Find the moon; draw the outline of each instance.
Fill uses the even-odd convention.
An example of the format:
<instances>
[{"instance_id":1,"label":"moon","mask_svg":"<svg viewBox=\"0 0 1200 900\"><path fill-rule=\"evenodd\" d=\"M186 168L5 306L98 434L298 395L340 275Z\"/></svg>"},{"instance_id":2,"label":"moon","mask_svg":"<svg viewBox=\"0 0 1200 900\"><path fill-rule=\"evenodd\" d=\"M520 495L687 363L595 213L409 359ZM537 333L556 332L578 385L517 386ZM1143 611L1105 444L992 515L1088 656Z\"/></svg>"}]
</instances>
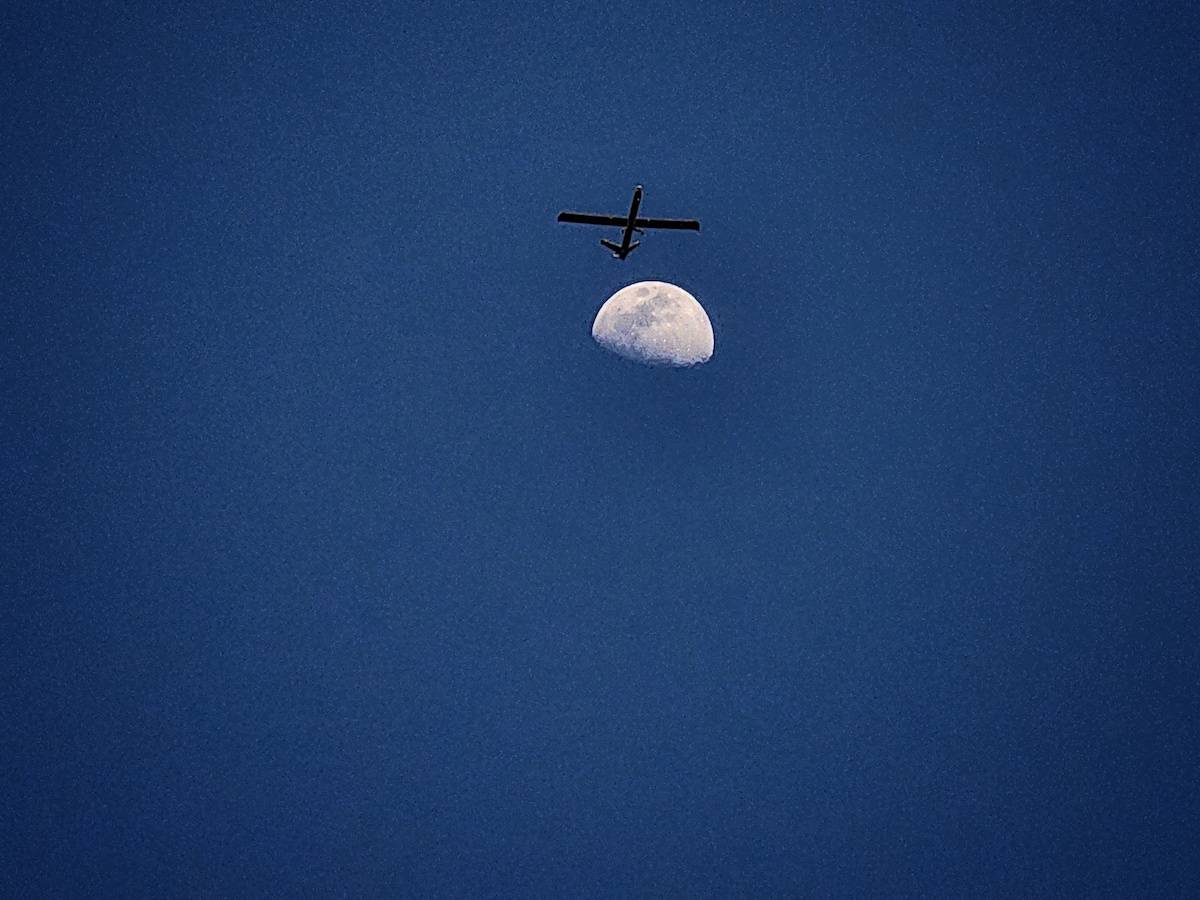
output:
<instances>
[{"instance_id":1,"label":"moon","mask_svg":"<svg viewBox=\"0 0 1200 900\"><path fill-rule=\"evenodd\" d=\"M626 286L611 296L599 310L592 328L592 336L603 347L625 358L648 365L692 366L708 361L714 352L714 334L708 315L695 297L677 285L658 281L643 281Z\"/></svg>"}]
</instances>

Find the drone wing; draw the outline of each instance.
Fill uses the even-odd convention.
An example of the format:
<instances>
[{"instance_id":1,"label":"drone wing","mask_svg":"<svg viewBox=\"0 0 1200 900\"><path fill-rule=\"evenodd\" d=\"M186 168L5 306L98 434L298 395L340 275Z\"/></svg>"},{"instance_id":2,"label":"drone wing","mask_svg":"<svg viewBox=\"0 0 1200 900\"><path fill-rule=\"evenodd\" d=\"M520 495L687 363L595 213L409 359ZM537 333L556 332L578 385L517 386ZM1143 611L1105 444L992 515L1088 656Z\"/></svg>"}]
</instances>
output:
<instances>
[{"instance_id":1,"label":"drone wing","mask_svg":"<svg viewBox=\"0 0 1200 900\"><path fill-rule=\"evenodd\" d=\"M621 227L627 224L628 218L621 216L601 215L572 212L560 212L557 221L567 223Z\"/></svg>"},{"instance_id":2,"label":"drone wing","mask_svg":"<svg viewBox=\"0 0 1200 900\"><path fill-rule=\"evenodd\" d=\"M668 219L646 218L636 218L635 227L640 228L687 230L700 231L700 225L699 220L689 219Z\"/></svg>"}]
</instances>

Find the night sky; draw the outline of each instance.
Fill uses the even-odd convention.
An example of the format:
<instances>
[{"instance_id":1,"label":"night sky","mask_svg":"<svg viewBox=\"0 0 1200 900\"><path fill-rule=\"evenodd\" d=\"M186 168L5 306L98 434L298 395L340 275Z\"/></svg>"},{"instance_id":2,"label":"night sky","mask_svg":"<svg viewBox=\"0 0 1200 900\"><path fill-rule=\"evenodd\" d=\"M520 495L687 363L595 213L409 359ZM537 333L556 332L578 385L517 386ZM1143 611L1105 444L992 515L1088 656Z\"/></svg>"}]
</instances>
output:
<instances>
[{"instance_id":1,"label":"night sky","mask_svg":"<svg viewBox=\"0 0 1200 900\"><path fill-rule=\"evenodd\" d=\"M0 895L15 897L1181 897L1197 895L1200 537L1197 408L1200 401L1200 15L1192 4L967 4L407 3L247 11L246 4L20 3L0 15ZM717 334L714 359L693 369L644 368L603 351L589 335L595 311L617 289L644 278L678 283L704 304ZM624 213L634 183L646 185L645 215L701 219L701 234L653 232L625 263L597 246L615 231L555 224L559 209Z\"/></svg>"}]
</instances>

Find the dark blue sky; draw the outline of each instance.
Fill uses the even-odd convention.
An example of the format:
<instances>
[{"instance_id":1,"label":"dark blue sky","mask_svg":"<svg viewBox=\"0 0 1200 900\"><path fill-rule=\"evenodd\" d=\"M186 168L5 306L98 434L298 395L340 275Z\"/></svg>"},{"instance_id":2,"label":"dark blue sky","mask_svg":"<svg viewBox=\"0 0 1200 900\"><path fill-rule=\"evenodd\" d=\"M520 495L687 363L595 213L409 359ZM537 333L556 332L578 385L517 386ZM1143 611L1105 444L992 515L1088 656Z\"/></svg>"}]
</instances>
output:
<instances>
[{"instance_id":1,"label":"dark blue sky","mask_svg":"<svg viewBox=\"0 0 1200 900\"><path fill-rule=\"evenodd\" d=\"M961 4L657 4L484 4L467 13L439 3L247 13L244 4L27 4L0 19L2 482L0 597L0 891L9 896L1182 896L1195 893L1197 661L1200 530L1196 456L1200 315L1197 14L1184 4L1060 4L962 11ZM599 350L588 334L596 309L618 287L647 277L678 283L701 299L717 332L714 360L692 371L642 369ZM560 208L621 211L635 182L645 183L648 215L700 217L701 235L654 233L625 264L608 258L592 230L555 225Z\"/></svg>"}]
</instances>

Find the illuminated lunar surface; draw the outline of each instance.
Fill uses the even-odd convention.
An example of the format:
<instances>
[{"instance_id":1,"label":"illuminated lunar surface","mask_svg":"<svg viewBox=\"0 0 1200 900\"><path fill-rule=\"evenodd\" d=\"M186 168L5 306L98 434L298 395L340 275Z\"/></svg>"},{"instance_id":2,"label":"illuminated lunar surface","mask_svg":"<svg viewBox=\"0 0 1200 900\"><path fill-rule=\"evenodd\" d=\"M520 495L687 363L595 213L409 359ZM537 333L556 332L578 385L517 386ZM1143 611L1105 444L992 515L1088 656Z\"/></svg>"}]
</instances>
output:
<instances>
[{"instance_id":1,"label":"illuminated lunar surface","mask_svg":"<svg viewBox=\"0 0 1200 900\"><path fill-rule=\"evenodd\" d=\"M649 365L690 366L705 362L712 356L714 348L714 334L709 318L700 303L688 292L673 284L656 281L645 281L632 284L620 290L607 300L598 313L592 328L593 338L605 348L630 360Z\"/></svg>"}]
</instances>

